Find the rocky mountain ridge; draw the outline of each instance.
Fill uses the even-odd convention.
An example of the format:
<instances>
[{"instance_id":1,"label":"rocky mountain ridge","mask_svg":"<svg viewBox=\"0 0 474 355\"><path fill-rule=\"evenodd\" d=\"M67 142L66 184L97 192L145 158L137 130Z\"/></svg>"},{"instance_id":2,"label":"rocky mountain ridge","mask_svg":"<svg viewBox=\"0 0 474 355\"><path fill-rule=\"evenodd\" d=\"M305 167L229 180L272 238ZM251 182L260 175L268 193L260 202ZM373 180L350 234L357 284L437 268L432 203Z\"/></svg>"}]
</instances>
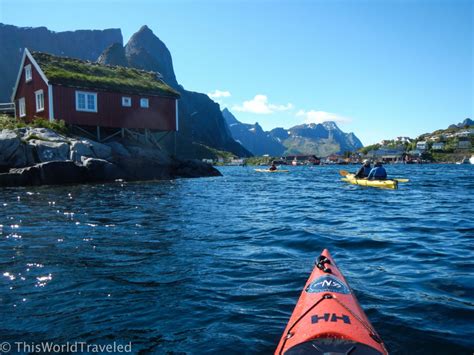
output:
<instances>
[{"instance_id":1,"label":"rocky mountain ridge","mask_svg":"<svg viewBox=\"0 0 474 355\"><path fill-rule=\"evenodd\" d=\"M231 133L234 139L241 144L254 155L261 156L267 154L273 156L283 155L285 148L279 139L275 137L269 132L265 132L258 123L253 124L246 124L239 122L231 112L226 107L222 112Z\"/></svg>"},{"instance_id":2,"label":"rocky mountain ridge","mask_svg":"<svg viewBox=\"0 0 474 355\"><path fill-rule=\"evenodd\" d=\"M114 43L123 43L121 29L90 30L85 30L58 32L51 31L44 27L18 27L0 23L0 34L2 50L0 52L0 90L0 102L9 102L11 97L13 88L17 75L24 47L34 51L41 51L60 56L67 56L85 60L95 61L105 48Z\"/></svg>"},{"instance_id":3,"label":"rocky mountain ridge","mask_svg":"<svg viewBox=\"0 0 474 355\"><path fill-rule=\"evenodd\" d=\"M286 129L280 127L267 132L263 131L258 123L252 125L239 122L228 109L224 109L223 114L228 124L233 137L254 154L259 155L267 154L272 156L287 155L299 155L314 154L322 157L337 153L341 154L347 151L355 151L364 146L354 133L345 133L341 131L335 122L329 121L318 124L313 123L309 124L302 124Z\"/></svg>"}]
</instances>

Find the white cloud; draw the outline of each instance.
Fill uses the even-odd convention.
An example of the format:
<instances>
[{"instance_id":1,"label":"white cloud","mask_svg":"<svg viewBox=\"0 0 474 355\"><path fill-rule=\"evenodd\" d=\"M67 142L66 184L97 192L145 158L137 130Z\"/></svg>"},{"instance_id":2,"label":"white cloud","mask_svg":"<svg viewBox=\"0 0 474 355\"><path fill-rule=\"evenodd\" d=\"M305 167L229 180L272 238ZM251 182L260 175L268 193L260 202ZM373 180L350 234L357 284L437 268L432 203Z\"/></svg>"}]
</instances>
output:
<instances>
[{"instance_id":1,"label":"white cloud","mask_svg":"<svg viewBox=\"0 0 474 355\"><path fill-rule=\"evenodd\" d=\"M290 103L285 105L281 105L269 104L267 95L257 94L252 100L244 101L242 105L235 105L232 109L236 111L245 112L249 112L257 114L269 114L273 113L277 111L286 111L292 109L294 106Z\"/></svg>"},{"instance_id":2,"label":"white cloud","mask_svg":"<svg viewBox=\"0 0 474 355\"><path fill-rule=\"evenodd\" d=\"M208 93L207 95L212 99L216 99L226 97L230 97L231 95L232 94L228 91L215 90L213 93Z\"/></svg>"},{"instance_id":3,"label":"white cloud","mask_svg":"<svg viewBox=\"0 0 474 355\"><path fill-rule=\"evenodd\" d=\"M351 119L337 114L323 111L318 111L312 110L308 111L300 110L296 114L296 116L301 117L305 117L305 123L309 124L310 123L320 123L328 121L333 121L339 123L347 123L351 122Z\"/></svg>"}]
</instances>

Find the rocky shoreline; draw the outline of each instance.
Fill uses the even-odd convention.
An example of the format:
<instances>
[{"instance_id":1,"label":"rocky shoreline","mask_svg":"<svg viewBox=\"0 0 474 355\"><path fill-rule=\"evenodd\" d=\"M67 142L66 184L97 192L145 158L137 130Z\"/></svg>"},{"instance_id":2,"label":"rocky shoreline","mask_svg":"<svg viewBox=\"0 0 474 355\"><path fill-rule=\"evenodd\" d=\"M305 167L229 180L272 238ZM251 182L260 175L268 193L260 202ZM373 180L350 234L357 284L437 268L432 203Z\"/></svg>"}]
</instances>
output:
<instances>
[{"instance_id":1,"label":"rocky shoreline","mask_svg":"<svg viewBox=\"0 0 474 355\"><path fill-rule=\"evenodd\" d=\"M158 148L141 145L127 141L113 141L105 143L100 143L87 138L67 136L45 128L20 128L12 130L5 129L0 132L0 186L17 186L73 184L114 181L120 179L127 181L154 180L166 180L178 178L189 178L215 176L221 176L220 172L209 164L194 160L183 161L173 158Z\"/></svg>"}]
</instances>

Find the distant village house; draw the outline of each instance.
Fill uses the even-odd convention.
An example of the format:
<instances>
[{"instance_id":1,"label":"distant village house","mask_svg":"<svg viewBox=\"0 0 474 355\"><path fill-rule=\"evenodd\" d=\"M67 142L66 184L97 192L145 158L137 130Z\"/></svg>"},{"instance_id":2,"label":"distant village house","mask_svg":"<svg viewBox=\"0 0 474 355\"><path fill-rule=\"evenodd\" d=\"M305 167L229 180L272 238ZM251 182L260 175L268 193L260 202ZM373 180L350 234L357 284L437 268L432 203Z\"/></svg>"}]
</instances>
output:
<instances>
[{"instance_id":1,"label":"distant village house","mask_svg":"<svg viewBox=\"0 0 474 355\"><path fill-rule=\"evenodd\" d=\"M470 149L471 147L472 146L470 141L468 140L460 139L458 143L458 149Z\"/></svg>"},{"instance_id":2,"label":"distant village house","mask_svg":"<svg viewBox=\"0 0 474 355\"><path fill-rule=\"evenodd\" d=\"M290 155L283 158L286 163L286 164L297 165L319 165L321 161L319 160L321 159L314 155Z\"/></svg>"},{"instance_id":3,"label":"distant village house","mask_svg":"<svg viewBox=\"0 0 474 355\"><path fill-rule=\"evenodd\" d=\"M445 145L445 143L443 142L435 142L437 143L433 143L432 148L434 150L443 150Z\"/></svg>"},{"instance_id":4,"label":"distant village house","mask_svg":"<svg viewBox=\"0 0 474 355\"><path fill-rule=\"evenodd\" d=\"M425 141L419 141L418 143L417 141L416 148L418 150L423 151L428 149L428 143Z\"/></svg>"}]
</instances>

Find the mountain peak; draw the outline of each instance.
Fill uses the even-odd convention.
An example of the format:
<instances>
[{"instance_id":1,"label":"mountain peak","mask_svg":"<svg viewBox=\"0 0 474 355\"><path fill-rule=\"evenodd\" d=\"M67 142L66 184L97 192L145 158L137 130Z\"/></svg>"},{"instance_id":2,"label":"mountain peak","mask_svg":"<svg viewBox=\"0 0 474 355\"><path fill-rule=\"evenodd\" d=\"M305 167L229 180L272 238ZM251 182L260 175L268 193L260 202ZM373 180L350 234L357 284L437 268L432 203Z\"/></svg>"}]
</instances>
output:
<instances>
[{"instance_id":1,"label":"mountain peak","mask_svg":"<svg viewBox=\"0 0 474 355\"><path fill-rule=\"evenodd\" d=\"M233 124L240 123L232 113L226 108L225 107L222 111L222 114L225 120L229 126Z\"/></svg>"},{"instance_id":2,"label":"mountain peak","mask_svg":"<svg viewBox=\"0 0 474 355\"><path fill-rule=\"evenodd\" d=\"M106 65L116 65L126 67L128 66L128 62L126 57L124 48L121 43L115 43L107 47L104 51L99 57L97 61L98 63Z\"/></svg>"},{"instance_id":3,"label":"mountain peak","mask_svg":"<svg viewBox=\"0 0 474 355\"><path fill-rule=\"evenodd\" d=\"M143 25L139 30L137 33L149 32L153 33L151 29L146 25Z\"/></svg>"},{"instance_id":4,"label":"mountain peak","mask_svg":"<svg viewBox=\"0 0 474 355\"><path fill-rule=\"evenodd\" d=\"M339 130L339 128L335 122L333 121L325 121L327 122L323 122L322 125L328 130Z\"/></svg>"},{"instance_id":5,"label":"mountain peak","mask_svg":"<svg viewBox=\"0 0 474 355\"><path fill-rule=\"evenodd\" d=\"M177 88L178 84L174 72L171 54L166 46L152 31L148 26L144 25L134 34L132 36L125 47L125 52L130 65L137 68L161 73L165 82L175 88Z\"/></svg>"}]
</instances>

